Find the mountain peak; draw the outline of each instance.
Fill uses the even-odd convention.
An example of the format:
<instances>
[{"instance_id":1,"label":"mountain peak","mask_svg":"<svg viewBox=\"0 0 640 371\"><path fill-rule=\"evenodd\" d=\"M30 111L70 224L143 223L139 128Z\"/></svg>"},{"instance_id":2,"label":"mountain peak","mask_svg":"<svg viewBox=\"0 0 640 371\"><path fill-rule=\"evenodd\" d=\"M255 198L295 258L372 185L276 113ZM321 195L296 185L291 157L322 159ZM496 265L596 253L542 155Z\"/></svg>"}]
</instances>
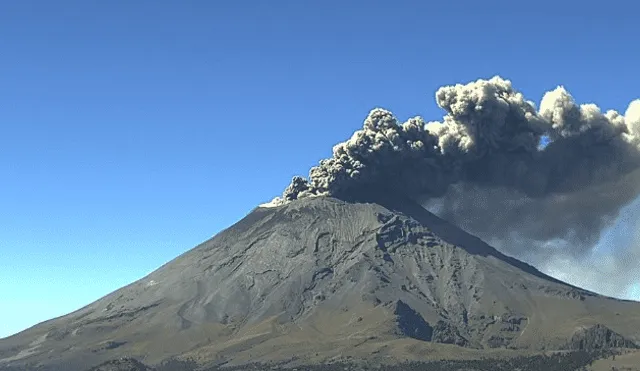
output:
<instances>
[{"instance_id":1,"label":"mountain peak","mask_svg":"<svg viewBox=\"0 0 640 371\"><path fill-rule=\"evenodd\" d=\"M405 198L377 196L363 200L343 200L327 197L311 197L274 207L258 207L237 223L145 277L69 315L49 321L0 342L0 370L3 365L41 364L62 367L66 370L83 369L87 360L94 364L120 357L144 357L145 362L156 363L173 356L187 356L206 363L215 359L237 362L264 361L301 357L318 361L330 359L337 354L359 354L364 343L366 349L393 348L408 340L415 349L425 349L443 342L472 349L498 348L529 349L560 349L586 324L603 323L625 341L635 342L640 324L638 305L602 297L560 282L515 259L505 255Z\"/></svg>"}]
</instances>

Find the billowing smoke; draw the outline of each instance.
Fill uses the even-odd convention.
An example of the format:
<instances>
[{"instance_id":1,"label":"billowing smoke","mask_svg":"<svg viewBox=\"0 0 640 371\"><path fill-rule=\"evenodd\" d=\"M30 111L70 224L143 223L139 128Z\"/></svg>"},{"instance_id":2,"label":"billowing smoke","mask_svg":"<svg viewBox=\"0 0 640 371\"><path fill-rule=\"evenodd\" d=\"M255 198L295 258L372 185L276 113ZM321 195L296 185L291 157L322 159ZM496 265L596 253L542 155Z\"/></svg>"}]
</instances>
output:
<instances>
[{"instance_id":1,"label":"billowing smoke","mask_svg":"<svg viewBox=\"0 0 640 371\"><path fill-rule=\"evenodd\" d=\"M442 87L436 92L436 102L447 112L442 122L426 122L418 116L400 124L389 110L373 109L364 122L363 129L356 131L350 139L333 147L333 155L310 170L309 180L297 176L283 194L284 201L315 195L343 197L367 187L381 188L415 197L435 197L444 195L451 185L460 183L509 188L535 198L555 194L567 194L607 182L614 182L639 167L640 100L633 101L624 117L613 110L603 113L593 104L577 105L569 93L561 87L545 94L537 112L534 103L524 99L523 95L512 88L510 81L495 77L489 80L480 80L468 84ZM549 142L544 148L539 148L543 137Z\"/></svg>"},{"instance_id":2,"label":"billowing smoke","mask_svg":"<svg viewBox=\"0 0 640 371\"><path fill-rule=\"evenodd\" d=\"M468 84L442 87L436 93L436 102L446 113L441 122L426 122L418 116L401 124L388 110L374 108L366 118L362 129L355 132L350 139L333 147L333 155L310 170L309 178L295 177L278 202L286 202L310 196L327 195L342 198L373 190L401 193L421 202L441 216L498 246L502 250L539 266L552 257L574 262L590 257L603 232L619 215L621 208L636 199L640 192L640 101L632 101L624 115L612 110L603 113L595 104L578 104L562 86L543 95L539 109L513 88L510 81L495 77L489 80L479 80Z\"/></svg>"}]
</instances>

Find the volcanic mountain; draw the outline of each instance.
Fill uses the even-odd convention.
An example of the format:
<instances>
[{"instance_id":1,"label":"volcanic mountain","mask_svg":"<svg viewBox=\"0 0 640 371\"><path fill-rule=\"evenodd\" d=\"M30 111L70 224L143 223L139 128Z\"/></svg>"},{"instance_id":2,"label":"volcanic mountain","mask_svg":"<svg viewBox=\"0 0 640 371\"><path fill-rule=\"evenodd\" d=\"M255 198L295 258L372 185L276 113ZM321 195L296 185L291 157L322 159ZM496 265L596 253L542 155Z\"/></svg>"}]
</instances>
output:
<instances>
[{"instance_id":1,"label":"volcanic mountain","mask_svg":"<svg viewBox=\"0 0 640 371\"><path fill-rule=\"evenodd\" d=\"M463 358L505 352L612 347L636 347L640 340L640 304L601 296L548 277L531 266L507 256L410 201L380 197L372 201L346 201L328 197L311 197L278 206L257 208L234 225L144 277L71 314L40 324L0 342L0 370L15 367L51 370L82 370L111 359L134 357L150 365L175 356L187 357L204 364L256 362L295 359L301 362L316 363L349 358L422 359L444 357Z\"/></svg>"}]
</instances>

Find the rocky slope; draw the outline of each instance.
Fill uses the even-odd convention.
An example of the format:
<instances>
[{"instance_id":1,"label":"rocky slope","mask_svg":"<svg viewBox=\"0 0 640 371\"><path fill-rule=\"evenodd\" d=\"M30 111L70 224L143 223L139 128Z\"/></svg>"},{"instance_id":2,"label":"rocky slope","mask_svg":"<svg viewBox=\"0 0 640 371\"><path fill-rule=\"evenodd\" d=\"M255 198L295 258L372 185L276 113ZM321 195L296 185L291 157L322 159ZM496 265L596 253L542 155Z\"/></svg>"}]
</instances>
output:
<instances>
[{"instance_id":1,"label":"rocky slope","mask_svg":"<svg viewBox=\"0 0 640 371\"><path fill-rule=\"evenodd\" d=\"M153 371L152 369L140 362L134 359L128 358L120 358L122 359L108 361L101 364L87 371Z\"/></svg>"},{"instance_id":2,"label":"rocky slope","mask_svg":"<svg viewBox=\"0 0 640 371\"><path fill-rule=\"evenodd\" d=\"M393 199L374 202L349 202L320 196L270 208L259 207L239 222L147 276L71 314L41 324L0 342L0 368L23 366L77 370L119 357L135 357L150 365L180 354L206 364L277 360L295 357L310 362L322 362L340 357L379 357L418 358L446 356L471 357L477 349L488 353L502 349L542 350L616 345L633 346L640 340L640 304L603 297L550 278L528 265L507 256L409 201Z\"/></svg>"}]
</instances>

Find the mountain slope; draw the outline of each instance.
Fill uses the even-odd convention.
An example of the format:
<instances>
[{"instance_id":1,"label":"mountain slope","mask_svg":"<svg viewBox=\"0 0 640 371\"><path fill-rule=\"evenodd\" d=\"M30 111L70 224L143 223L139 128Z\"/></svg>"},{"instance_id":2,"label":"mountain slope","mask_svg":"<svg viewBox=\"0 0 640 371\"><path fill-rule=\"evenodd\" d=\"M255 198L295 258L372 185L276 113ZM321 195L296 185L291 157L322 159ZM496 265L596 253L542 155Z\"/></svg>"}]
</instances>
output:
<instances>
[{"instance_id":1,"label":"mountain slope","mask_svg":"<svg viewBox=\"0 0 640 371\"><path fill-rule=\"evenodd\" d=\"M406 357L408 352L420 357L459 345L457 357L473 356L474 349L512 348L530 350L575 348L583 344L602 347L614 335L616 343L632 346L640 340L640 304L603 297L550 278L528 265L507 256L409 201L377 198L377 202L349 202L320 196L272 208L257 208L239 222L147 276L71 314L41 324L0 342L0 368L25 365L83 369L109 359L134 356L151 365L173 356L186 355L202 362L261 361L299 357L318 363L341 355ZM585 342L571 340L596 332Z\"/></svg>"}]
</instances>

